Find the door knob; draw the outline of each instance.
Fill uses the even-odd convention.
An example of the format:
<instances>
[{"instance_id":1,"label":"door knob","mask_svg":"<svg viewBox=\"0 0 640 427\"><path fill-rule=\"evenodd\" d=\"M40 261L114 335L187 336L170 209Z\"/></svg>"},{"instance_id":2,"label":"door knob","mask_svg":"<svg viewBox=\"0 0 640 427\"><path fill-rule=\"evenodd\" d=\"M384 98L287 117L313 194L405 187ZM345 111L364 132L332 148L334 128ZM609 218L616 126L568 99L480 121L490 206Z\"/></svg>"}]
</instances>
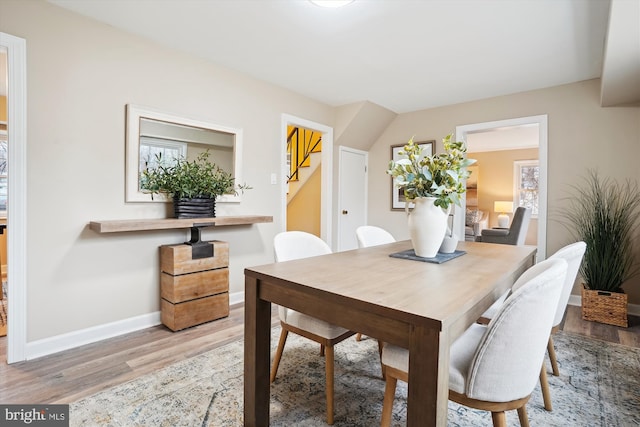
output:
<instances>
[{"instance_id":1,"label":"door knob","mask_svg":"<svg viewBox=\"0 0 640 427\"><path fill-rule=\"evenodd\" d=\"M342 214L344 215L348 214L348 211L346 210L342 210Z\"/></svg>"}]
</instances>

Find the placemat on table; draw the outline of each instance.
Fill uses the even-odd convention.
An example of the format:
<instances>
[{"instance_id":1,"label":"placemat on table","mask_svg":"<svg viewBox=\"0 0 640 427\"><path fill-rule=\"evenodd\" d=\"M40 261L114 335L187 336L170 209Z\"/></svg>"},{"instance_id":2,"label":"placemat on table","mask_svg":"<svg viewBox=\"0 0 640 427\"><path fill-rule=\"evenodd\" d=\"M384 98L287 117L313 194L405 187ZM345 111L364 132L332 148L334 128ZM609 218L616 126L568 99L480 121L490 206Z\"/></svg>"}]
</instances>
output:
<instances>
[{"instance_id":1,"label":"placemat on table","mask_svg":"<svg viewBox=\"0 0 640 427\"><path fill-rule=\"evenodd\" d=\"M414 249L407 250L391 254L388 256L392 257L432 263L440 264L446 262L463 255L467 253L465 252L467 251L457 250L451 253L442 253L438 252L435 257L430 258L417 256Z\"/></svg>"}]
</instances>

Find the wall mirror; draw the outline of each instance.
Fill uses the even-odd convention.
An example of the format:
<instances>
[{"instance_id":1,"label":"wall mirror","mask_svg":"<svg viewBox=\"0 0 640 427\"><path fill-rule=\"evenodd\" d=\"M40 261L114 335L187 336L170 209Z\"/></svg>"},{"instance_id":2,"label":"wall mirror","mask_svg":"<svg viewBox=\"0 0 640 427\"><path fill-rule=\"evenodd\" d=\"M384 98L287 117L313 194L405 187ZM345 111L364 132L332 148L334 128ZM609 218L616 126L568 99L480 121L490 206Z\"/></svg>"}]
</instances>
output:
<instances>
[{"instance_id":1,"label":"wall mirror","mask_svg":"<svg viewBox=\"0 0 640 427\"><path fill-rule=\"evenodd\" d=\"M150 108L128 104L126 118L126 156L125 175L126 187L125 192L126 202L165 202L170 201L163 195L154 195L152 199L150 194L140 191L140 177L147 164L153 167L157 153L162 153L162 157L166 159L182 157L192 161L202 152L207 150L211 153L209 159L233 175L237 184L243 183L241 173L242 141L242 129L232 128L189 118L180 117ZM215 202L240 202L240 195L229 194L217 198Z\"/></svg>"}]
</instances>

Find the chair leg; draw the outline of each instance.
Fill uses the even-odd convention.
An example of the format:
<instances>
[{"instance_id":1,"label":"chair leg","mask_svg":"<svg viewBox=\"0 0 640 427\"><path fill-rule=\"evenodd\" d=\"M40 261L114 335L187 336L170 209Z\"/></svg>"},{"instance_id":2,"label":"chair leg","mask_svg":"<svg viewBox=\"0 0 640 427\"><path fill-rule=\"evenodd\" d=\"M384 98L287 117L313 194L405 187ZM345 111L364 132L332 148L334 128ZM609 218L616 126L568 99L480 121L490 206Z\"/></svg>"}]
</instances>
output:
<instances>
[{"instance_id":1,"label":"chair leg","mask_svg":"<svg viewBox=\"0 0 640 427\"><path fill-rule=\"evenodd\" d=\"M361 341L362 337L362 334L361 333L357 333L356 337L356 341Z\"/></svg>"},{"instance_id":2,"label":"chair leg","mask_svg":"<svg viewBox=\"0 0 640 427\"><path fill-rule=\"evenodd\" d=\"M384 343L380 340L378 340L378 344L379 358L381 367L382 377L383 381L385 378L385 369L383 364L382 363L382 354Z\"/></svg>"},{"instance_id":3,"label":"chair leg","mask_svg":"<svg viewBox=\"0 0 640 427\"><path fill-rule=\"evenodd\" d=\"M542 394L543 395L544 407L547 411L552 411L552 406L551 399L546 370L544 363L543 362L540 374L540 382Z\"/></svg>"},{"instance_id":4,"label":"chair leg","mask_svg":"<svg viewBox=\"0 0 640 427\"><path fill-rule=\"evenodd\" d=\"M385 383L385 392L383 402L382 414L381 423L381 427L389 427L391 422L391 418L393 406L393 402L395 397L395 393L397 382L397 378L390 376L386 376Z\"/></svg>"},{"instance_id":5,"label":"chair leg","mask_svg":"<svg viewBox=\"0 0 640 427\"><path fill-rule=\"evenodd\" d=\"M326 389L327 420L327 424L332 425L334 424L334 350L333 346L326 346L325 349Z\"/></svg>"},{"instance_id":6,"label":"chair leg","mask_svg":"<svg viewBox=\"0 0 640 427\"><path fill-rule=\"evenodd\" d=\"M270 382L273 383L276 377L277 372L283 351L287 337L288 337L288 332L286 329L282 329L281 332L278 345L274 359L270 377Z\"/></svg>"},{"instance_id":7,"label":"chair leg","mask_svg":"<svg viewBox=\"0 0 640 427\"><path fill-rule=\"evenodd\" d=\"M559 368L557 362L557 360L552 337L550 335L547 347L548 352L552 367L554 377L555 376L559 376Z\"/></svg>"},{"instance_id":8,"label":"chair leg","mask_svg":"<svg viewBox=\"0 0 640 427\"><path fill-rule=\"evenodd\" d=\"M491 412L492 416L493 424L494 427L507 427L505 412L503 411L499 411L501 412Z\"/></svg>"},{"instance_id":9,"label":"chair leg","mask_svg":"<svg viewBox=\"0 0 640 427\"><path fill-rule=\"evenodd\" d=\"M521 427L529 427L529 422L527 413L526 408L526 404L521 407L517 409L517 411Z\"/></svg>"}]
</instances>

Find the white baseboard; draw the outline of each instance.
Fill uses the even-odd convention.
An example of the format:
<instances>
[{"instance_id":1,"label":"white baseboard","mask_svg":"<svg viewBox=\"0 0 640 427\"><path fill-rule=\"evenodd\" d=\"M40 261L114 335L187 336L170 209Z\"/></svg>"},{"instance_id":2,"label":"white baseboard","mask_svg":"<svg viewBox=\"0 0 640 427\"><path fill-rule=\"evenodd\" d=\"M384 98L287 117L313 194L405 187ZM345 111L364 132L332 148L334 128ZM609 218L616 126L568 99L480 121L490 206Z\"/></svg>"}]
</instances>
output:
<instances>
[{"instance_id":1,"label":"white baseboard","mask_svg":"<svg viewBox=\"0 0 640 427\"><path fill-rule=\"evenodd\" d=\"M26 359L29 360L88 344L136 331L161 324L160 311L93 327L35 341L26 344Z\"/></svg>"},{"instance_id":2,"label":"white baseboard","mask_svg":"<svg viewBox=\"0 0 640 427\"><path fill-rule=\"evenodd\" d=\"M26 344L26 360L30 360L73 348L129 333L161 324L161 316L159 311L156 312L97 326L52 337L32 342ZM237 292L229 295L229 305L239 304L244 302L244 292Z\"/></svg>"},{"instance_id":3,"label":"white baseboard","mask_svg":"<svg viewBox=\"0 0 640 427\"><path fill-rule=\"evenodd\" d=\"M640 316L640 305L636 304L628 304L628 314L636 316ZM581 306L581 296L572 294L569 299L568 305L572 305L577 306Z\"/></svg>"},{"instance_id":4,"label":"white baseboard","mask_svg":"<svg viewBox=\"0 0 640 427\"><path fill-rule=\"evenodd\" d=\"M244 291L240 292L232 293L229 294L229 305L232 306L236 304L239 304L244 302Z\"/></svg>"}]
</instances>

